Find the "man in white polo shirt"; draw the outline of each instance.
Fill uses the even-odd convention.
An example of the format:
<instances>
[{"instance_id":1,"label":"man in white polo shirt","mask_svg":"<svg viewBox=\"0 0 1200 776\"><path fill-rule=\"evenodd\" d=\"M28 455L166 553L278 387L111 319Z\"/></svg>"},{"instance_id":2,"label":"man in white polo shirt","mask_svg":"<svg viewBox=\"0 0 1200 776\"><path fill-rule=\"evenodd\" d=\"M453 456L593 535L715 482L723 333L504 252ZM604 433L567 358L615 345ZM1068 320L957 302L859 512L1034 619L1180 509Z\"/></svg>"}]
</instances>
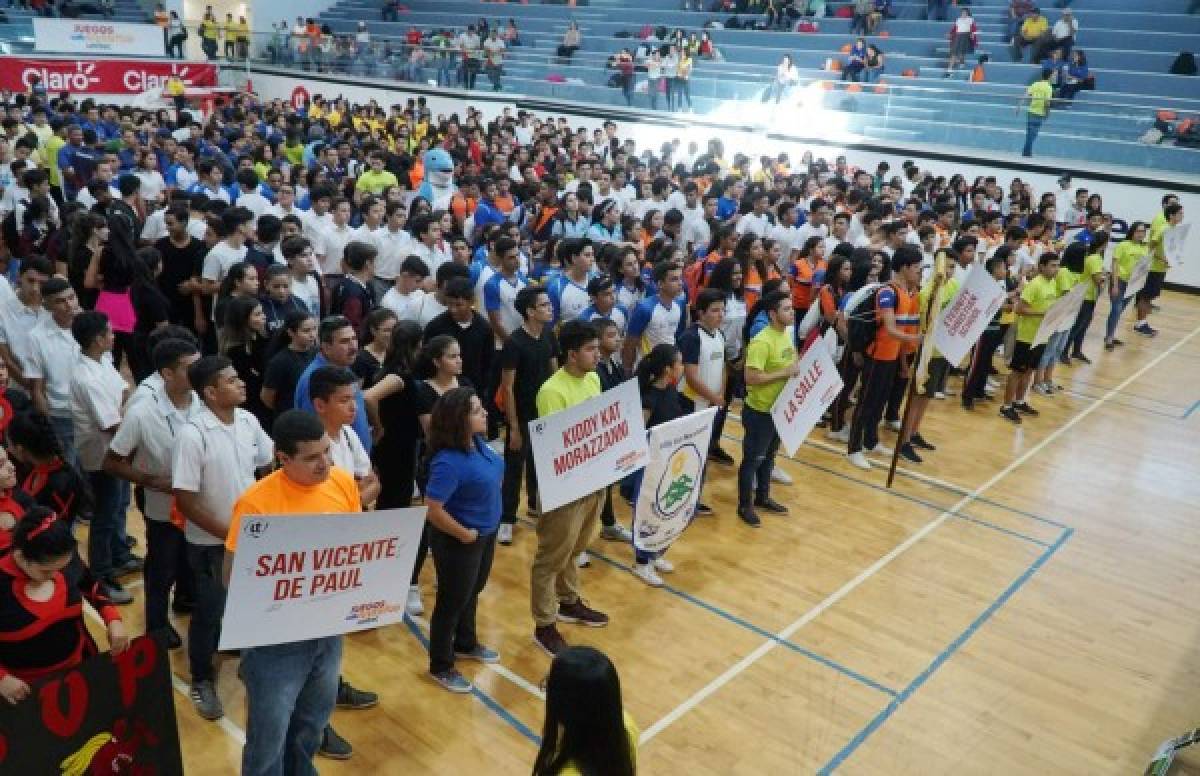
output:
<instances>
[{"instance_id":1,"label":"man in white polo shirt","mask_svg":"<svg viewBox=\"0 0 1200 776\"><path fill-rule=\"evenodd\" d=\"M68 460L72 463L76 462L75 444L70 402L70 382L80 349L71 332L71 323L80 310L76 293L65 278L56 276L48 279L41 288L43 302L50 315L39 323L29 336L29 356L24 366L32 400L36 409L48 417Z\"/></svg>"},{"instance_id":2,"label":"man in white polo shirt","mask_svg":"<svg viewBox=\"0 0 1200 776\"><path fill-rule=\"evenodd\" d=\"M37 256L22 261L17 289L14 298L0 302L0 355L6 363L11 377L20 382L25 382L25 366L28 361L30 333L45 319L49 318L49 313L43 305L41 287L53 273L53 268L48 260Z\"/></svg>"},{"instance_id":3,"label":"man in white polo shirt","mask_svg":"<svg viewBox=\"0 0 1200 776\"><path fill-rule=\"evenodd\" d=\"M334 288L345 274L342 263L346 245L356 237L356 231L348 226L351 215L351 203L345 199L339 199L334 202L332 212L332 224L319 232L319 244L315 243L314 247L317 252L320 268L328 288Z\"/></svg>"},{"instance_id":4,"label":"man in white polo shirt","mask_svg":"<svg viewBox=\"0 0 1200 776\"><path fill-rule=\"evenodd\" d=\"M194 576L195 604L187 636L191 681L190 697L199 715L214 721L225 714L216 692L214 662L225 599L223 579L224 545L234 504L242 492L256 481L256 474L265 473L273 458L273 443L252 414L240 408L246 397L246 388L229 359L222 356L207 356L195 362L188 370L188 380L205 405L179 432L172 465L172 490L176 505L186 520L185 533L188 560Z\"/></svg>"},{"instance_id":5,"label":"man in white polo shirt","mask_svg":"<svg viewBox=\"0 0 1200 776\"><path fill-rule=\"evenodd\" d=\"M416 242L405 228L407 213L405 206L398 202L388 202L385 207L386 224L375 233L375 241L379 251L375 264L375 275L371 282L380 300L396 282L406 258L416 252ZM426 277L432 271L426 266Z\"/></svg>"},{"instance_id":6,"label":"man in white polo shirt","mask_svg":"<svg viewBox=\"0 0 1200 776\"><path fill-rule=\"evenodd\" d=\"M222 280L234 264L245 261L248 251L246 244L250 229L255 217L249 210L239 207L233 207L227 209L221 216L221 240L210 249L203 262L201 276L206 294L215 295Z\"/></svg>"}]
</instances>

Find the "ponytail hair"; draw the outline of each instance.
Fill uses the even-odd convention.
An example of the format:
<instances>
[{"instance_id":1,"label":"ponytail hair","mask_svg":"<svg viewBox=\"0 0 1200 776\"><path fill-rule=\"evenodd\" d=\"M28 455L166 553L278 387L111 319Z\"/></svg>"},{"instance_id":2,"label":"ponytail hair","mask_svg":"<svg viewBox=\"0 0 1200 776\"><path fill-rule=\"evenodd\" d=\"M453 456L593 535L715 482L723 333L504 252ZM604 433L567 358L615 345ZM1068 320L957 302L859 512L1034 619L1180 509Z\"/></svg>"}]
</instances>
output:
<instances>
[{"instance_id":1,"label":"ponytail hair","mask_svg":"<svg viewBox=\"0 0 1200 776\"><path fill-rule=\"evenodd\" d=\"M20 551L26 560L36 563L41 563L56 560L72 555L76 549L76 540L72 533L70 521L43 506L35 506L30 508L14 527L12 535L12 546Z\"/></svg>"},{"instance_id":2,"label":"ponytail hair","mask_svg":"<svg viewBox=\"0 0 1200 776\"><path fill-rule=\"evenodd\" d=\"M643 393L648 390L652 383L661 377L664 371L672 366L679 354L679 350L674 344L663 343L655 346L639 363L636 372L639 387Z\"/></svg>"}]
</instances>

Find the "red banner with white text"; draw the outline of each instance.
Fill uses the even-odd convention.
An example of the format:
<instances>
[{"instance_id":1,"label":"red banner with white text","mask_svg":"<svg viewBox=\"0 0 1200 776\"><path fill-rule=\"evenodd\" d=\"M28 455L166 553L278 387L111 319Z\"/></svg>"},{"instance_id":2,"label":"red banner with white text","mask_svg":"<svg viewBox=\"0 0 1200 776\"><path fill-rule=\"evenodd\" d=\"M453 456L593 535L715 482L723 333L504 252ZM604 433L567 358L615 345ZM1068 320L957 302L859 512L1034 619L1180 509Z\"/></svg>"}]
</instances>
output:
<instances>
[{"instance_id":1,"label":"red banner with white text","mask_svg":"<svg viewBox=\"0 0 1200 776\"><path fill-rule=\"evenodd\" d=\"M192 88L216 87L218 79L217 65L195 62L107 59L76 59L9 57L0 57L0 89L15 92L28 92L35 75L39 78L42 85L51 96L67 91L73 95L86 94L138 94L148 91L162 91L171 75L178 74L185 85Z\"/></svg>"}]
</instances>

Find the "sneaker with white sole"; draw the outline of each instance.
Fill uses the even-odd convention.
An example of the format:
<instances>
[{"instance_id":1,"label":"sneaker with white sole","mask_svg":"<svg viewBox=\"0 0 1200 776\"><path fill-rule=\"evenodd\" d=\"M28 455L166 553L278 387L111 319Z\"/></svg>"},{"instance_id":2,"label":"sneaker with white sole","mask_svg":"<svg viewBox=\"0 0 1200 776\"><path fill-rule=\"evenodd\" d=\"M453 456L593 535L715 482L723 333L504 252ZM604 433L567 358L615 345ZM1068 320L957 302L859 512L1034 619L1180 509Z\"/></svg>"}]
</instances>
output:
<instances>
[{"instance_id":1,"label":"sneaker with white sole","mask_svg":"<svg viewBox=\"0 0 1200 776\"><path fill-rule=\"evenodd\" d=\"M844 443L848 443L849 439L849 426L844 426L840 431L828 431L826 435L829 440Z\"/></svg>"},{"instance_id":2,"label":"sneaker with white sole","mask_svg":"<svg viewBox=\"0 0 1200 776\"><path fill-rule=\"evenodd\" d=\"M419 616L423 614L425 610L421 596L420 589L418 585L412 585L409 589L406 602L406 609L407 613L413 616Z\"/></svg>"},{"instance_id":3,"label":"sneaker with white sole","mask_svg":"<svg viewBox=\"0 0 1200 776\"><path fill-rule=\"evenodd\" d=\"M458 671L452 668L444 672L430 674L431 678L447 690L454 693L463 694L470 693L473 688L472 683Z\"/></svg>"},{"instance_id":4,"label":"sneaker with white sole","mask_svg":"<svg viewBox=\"0 0 1200 776\"><path fill-rule=\"evenodd\" d=\"M627 543L632 541L633 537L631 532L618 522L610 526L602 526L600 533L600 538L611 541L623 542Z\"/></svg>"},{"instance_id":5,"label":"sneaker with white sole","mask_svg":"<svg viewBox=\"0 0 1200 776\"><path fill-rule=\"evenodd\" d=\"M893 454L893 450L879 443L875 447L865 451L868 453L879 456L890 456Z\"/></svg>"},{"instance_id":6,"label":"sneaker with white sole","mask_svg":"<svg viewBox=\"0 0 1200 776\"><path fill-rule=\"evenodd\" d=\"M582 551L577 557L575 562L578 568L586 568L590 566L590 557L588 551Z\"/></svg>"},{"instance_id":7,"label":"sneaker with white sole","mask_svg":"<svg viewBox=\"0 0 1200 776\"><path fill-rule=\"evenodd\" d=\"M1053 389L1048 385L1050 384L1042 382L1044 383L1037 383L1033 386L1033 390L1037 393L1045 396L1052 395Z\"/></svg>"},{"instance_id":8,"label":"sneaker with white sole","mask_svg":"<svg viewBox=\"0 0 1200 776\"><path fill-rule=\"evenodd\" d=\"M460 659L472 660L488 664L498 663L500 660L500 655L497 651L482 645L477 645L473 650L467 651L463 651L455 650L455 656Z\"/></svg>"},{"instance_id":9,"label":"sneaker with white sole","mask_svg":"<svg viewBox=\"0 0 1200 776\"><path fill-rule=\"evenodd\" d=\"M189 696L198 714L203 718L210 721L218 720L224 716L223 706L216 692L214 682L210 680L202 680L197 682L193 682L190 688Z\"/></svg>"},{"instance_id":10,"label":"sneaker with white sole","mask_svg":"<svg viewBox=\"0 0 1200 776\"><path fill-rule=\"evenodd\" d=\"M902 430L902 422L899 420L887 420L885 426L890 430L898 432Z\"/></svg>"},{"instance_id":11,"label":"sneaker with white sole","mask_svg":"<svg viewBox=\"0 0 1200 776\"><path fill-rule=\"evenodd\" d=\"M774 466L771 473L771 481L784 485L789 485L793 484L793 478L779 467L778 466Z\"/></svg>"},{"instance_id":12,"label":"sneaker with white sole","mask_svg":"<svg viewBox=\"0 0 1200 776\"><path fill-rule=\"evenodd\" d=\"M659 557L654 560L653 566L656 570L663 573L672 573L675 569L673 563L664 557Z\"/></svg>"},{"instance_id":13,"label":"sneaker with white sole","mask_svg":"<svg viewBox=\"0 0 1200 776\"><path fill-rule=\"evenodd\" d=\"M848 454L848 459L851 464L863 470L870 470L872 465L862 451Z\"/></svg>"},{"instance_id":14,"label":"sneaker with white sole","mask_svg":"<svg viewBox=\"0 0 1200 776\"><path fill-rule=\"evenodd\" d=\"M635 564L632 571L633 575L651 587L662 587L664 584L663 580L657 574L652 564Z\"/></svg>"},{"instance_id":15,"label":"sneaker with white sole","mask_svg":"<svg viewBox=\"0 0 1200 776\"><path fill-rule=\"evenodd\" d=\"M513 525L508 523L501 523L498 528L497 539L498 543L505 545L511 545L513 541Z\"/></svg>"}]
</instances>

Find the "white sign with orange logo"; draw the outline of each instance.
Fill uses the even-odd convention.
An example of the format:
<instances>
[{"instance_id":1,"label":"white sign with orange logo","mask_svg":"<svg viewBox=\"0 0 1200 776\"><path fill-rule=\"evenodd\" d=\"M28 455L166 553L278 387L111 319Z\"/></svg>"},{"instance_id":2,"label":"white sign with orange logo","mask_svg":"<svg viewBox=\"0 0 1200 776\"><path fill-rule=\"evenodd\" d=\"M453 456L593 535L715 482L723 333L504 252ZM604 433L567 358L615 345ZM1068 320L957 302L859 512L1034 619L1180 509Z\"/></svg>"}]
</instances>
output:
<instances>
[{"instance_id":1,"label":"white sign with orange logo","mask_svg":"<svg viewBox=\"0 0 1200 776\"><path fill-rule=\"evenodd\" d=\"M658 552L666 550L683 532L690 523L700 496L704 468L717 407L709 408L654 427L649 432L649 460L644 471L634 513L633 530L635 547L641 551Z\"/></svg>"}]
</instances>

